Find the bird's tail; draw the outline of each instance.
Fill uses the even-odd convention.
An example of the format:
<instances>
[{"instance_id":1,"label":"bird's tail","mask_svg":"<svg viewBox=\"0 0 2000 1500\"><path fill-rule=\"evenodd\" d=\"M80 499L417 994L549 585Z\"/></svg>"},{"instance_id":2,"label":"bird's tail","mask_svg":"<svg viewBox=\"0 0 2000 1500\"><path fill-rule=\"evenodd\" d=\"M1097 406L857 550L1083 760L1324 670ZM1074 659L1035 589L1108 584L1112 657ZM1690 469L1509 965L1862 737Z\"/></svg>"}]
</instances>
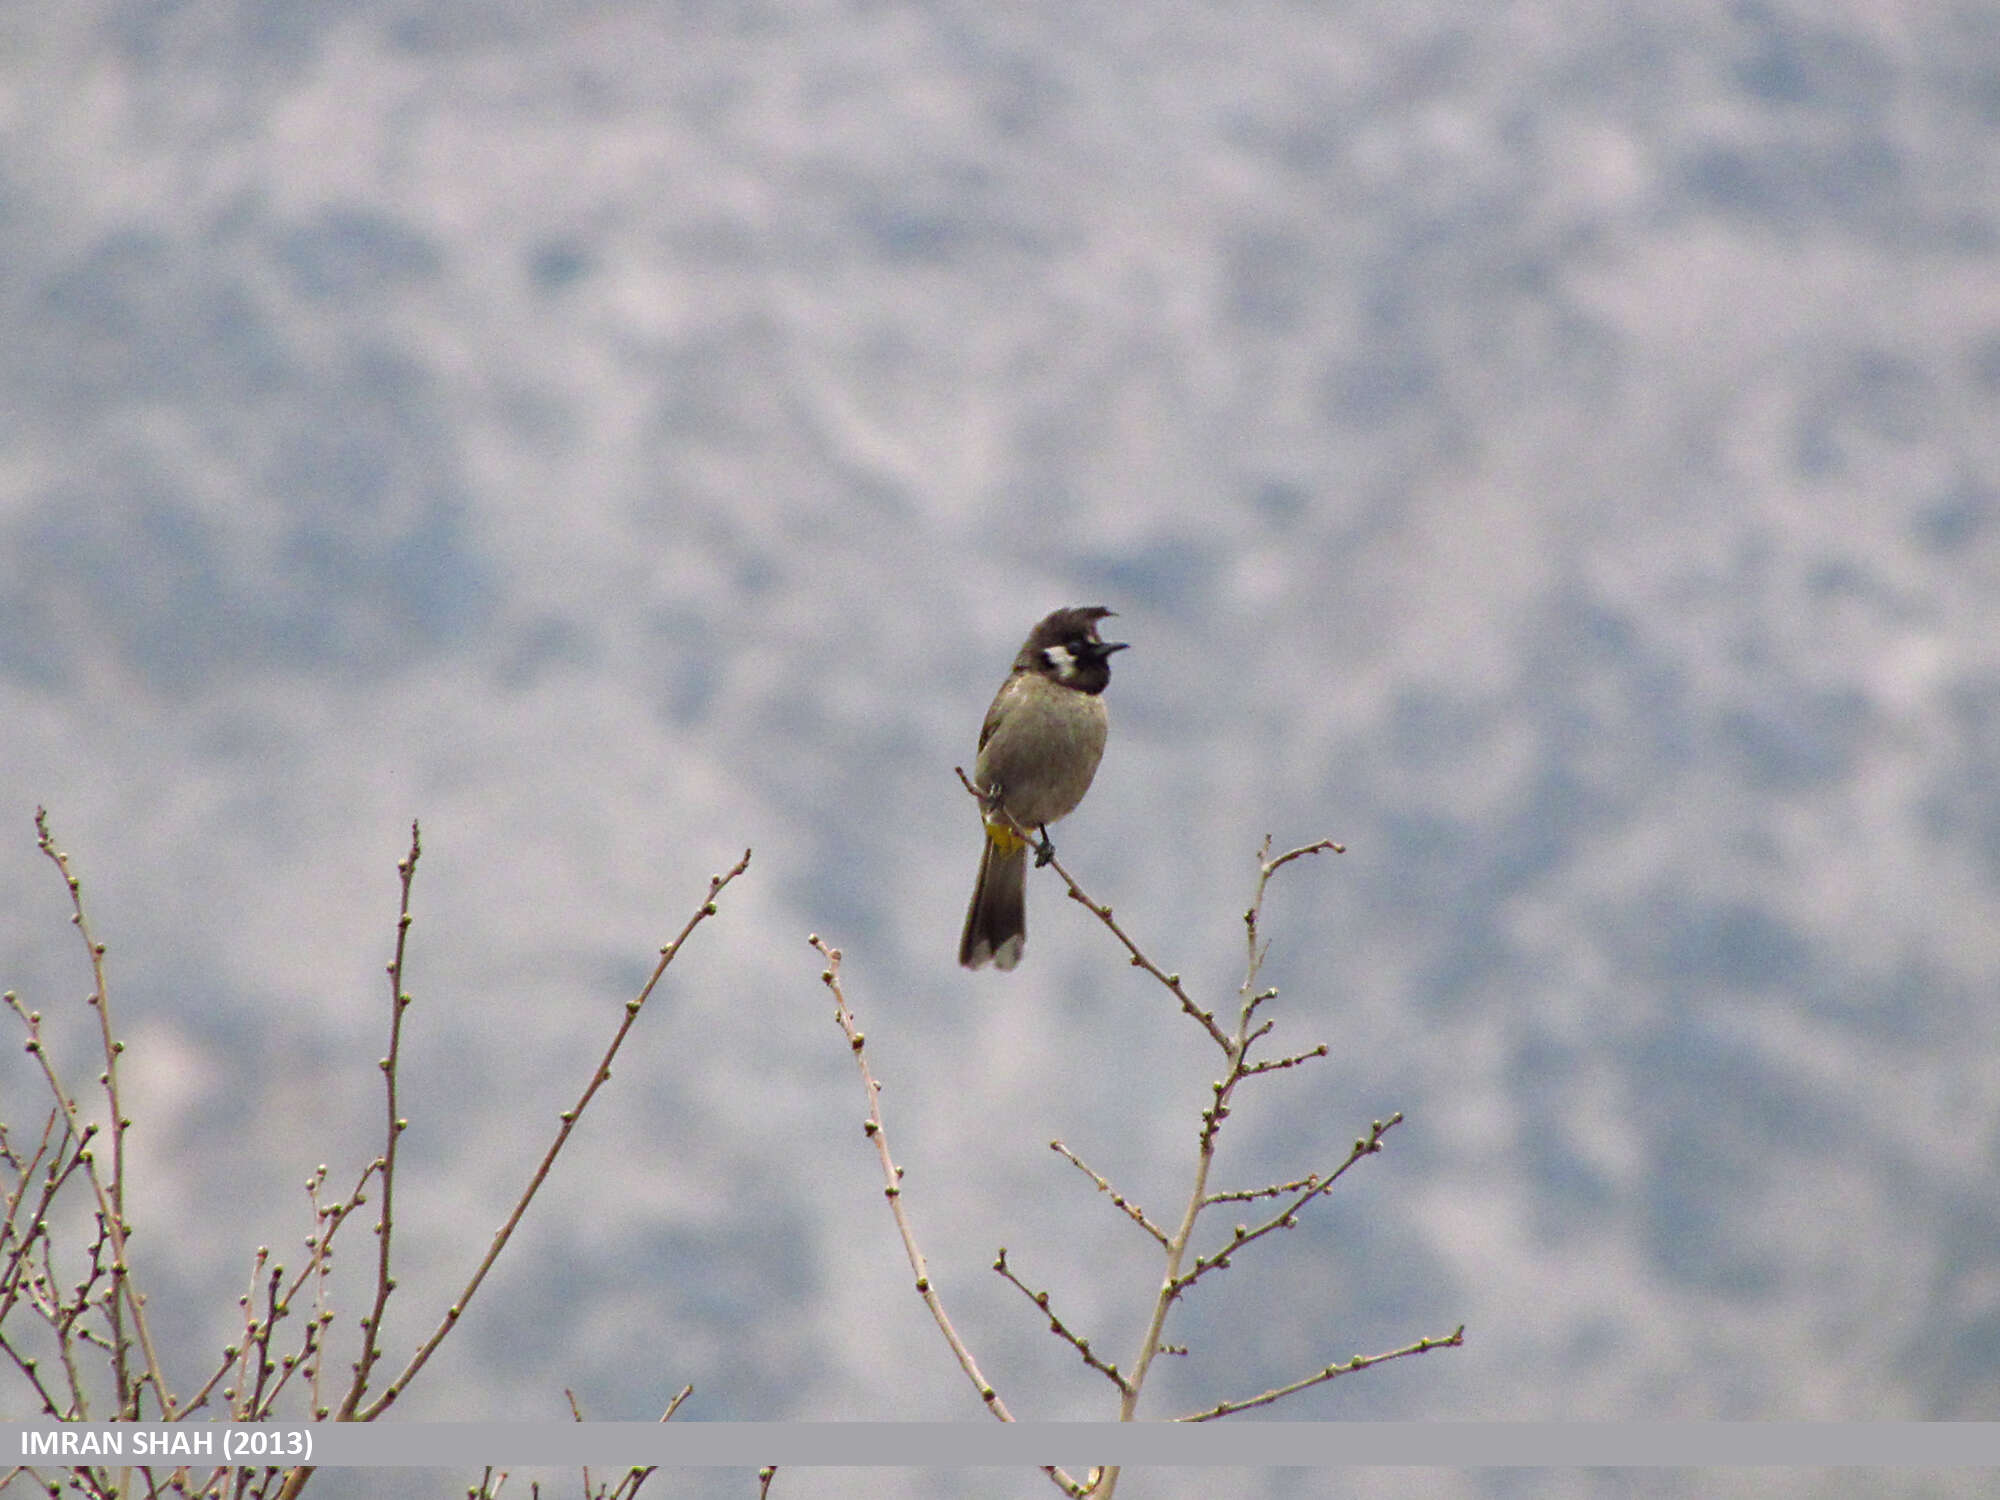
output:
<instances>
[{"instance_id":1,"label":"bird's tail","mask_svg":"<svg viewBox=\"0 0 2000 1500\"><path fill-rule=\"evenodd\" d=\"M958 959L966 968L977 969L991 961L998 970L1009 971L1019 963L1025 943L1025 877L1027 845L1003 826L997 831L989 826L975 888L969 905Z\"/></svg>"}]
</instances>

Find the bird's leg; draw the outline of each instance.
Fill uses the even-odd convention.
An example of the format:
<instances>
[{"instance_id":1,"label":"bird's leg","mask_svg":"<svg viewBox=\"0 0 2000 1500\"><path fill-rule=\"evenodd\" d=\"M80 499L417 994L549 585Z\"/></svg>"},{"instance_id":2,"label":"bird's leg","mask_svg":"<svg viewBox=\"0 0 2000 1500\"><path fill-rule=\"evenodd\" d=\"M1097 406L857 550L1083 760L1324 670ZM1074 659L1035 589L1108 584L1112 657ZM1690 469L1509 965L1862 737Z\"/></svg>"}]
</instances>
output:
<instances>
[{"instance_id":1,"label":"bird's leg","mask_svg":"<svg viewBox=\"0 0 2000 1500\"><path fill-rule=\"evenodd\" d=\"M1040 839L1035 851L1035 863L1037 868L1045 867L1055 858L1055 850L1044 826L1039 829Z\"/></svg>"}]
</instances>

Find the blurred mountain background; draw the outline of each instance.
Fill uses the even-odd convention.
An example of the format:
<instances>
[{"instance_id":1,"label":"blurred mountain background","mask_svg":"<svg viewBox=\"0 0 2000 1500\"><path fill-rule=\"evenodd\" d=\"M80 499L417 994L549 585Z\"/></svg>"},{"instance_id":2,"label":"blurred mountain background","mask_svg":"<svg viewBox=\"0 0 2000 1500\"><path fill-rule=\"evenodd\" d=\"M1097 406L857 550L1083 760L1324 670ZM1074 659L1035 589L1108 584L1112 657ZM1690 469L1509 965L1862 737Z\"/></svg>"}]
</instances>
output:
<instances>
[{"instance_id":1,"label":"blurred mountain background","mask_svg":"<svg viewBox=\"0 0 2000 1500\"><path fill-rule=\"evenodd\" d=\"M1178 1209L1214 1056L1049 875L1032 882L1029 957L1010 977L953 964L979 834L954 774L1027 626L1062 603L1118 609L1112 744L1090 802L1057 832L1063 859L1157 958L1219 1004L1234 994L1259 840L1347 844L1278 878L1267 915L1278 1051L1330 1042L1331 1059L1249 1088L1224 1134L1223 1187L1323 1168L1392 1109L1407 1121L1304 1225L1188 1299L1147 1411L1163 1417L1466 1323L1468 1345L1324 1385L1273 1415L1325 1419L1988 1419L2000 1395L2000 10L1797 0L1180 5L73 0L0 9L0 977L50 1018L76 1083L92 1077L86 969L30 818L45 803L109 952L134 1130L136 1259L188 1389L233 1336L255 1245L299 1255L316 1164L341 1188L378 1148L397 861L420 817L393 1352L430 1332L668 938L745 845L756 859L679 961L506 1259L399 1417L523 1421L653 1418L685 1381L696 1419L983 1419L909 1287L808 931L841 946L930 1266L990 1375L1023 1418L1104 1419L1108 1392L987 1267L997 1245L1098 1346L1128 1360L1158 1273L1148 1242L1046 1148L1058 1135L1157 1216ZM1971 1493L1957 1475L1686 1476L1687 1494ZM1024 1476L824 1475L796 1494L1025 1494ZM1600 1494L1623 1480L1432 1474L1426 1494ZM1156 1475L1155 1493L1310 1494L1309 1479ZM12 1048L0 1118L40 1124L41 1087ZM361 1312L369 1246L354 1226L341 1311Z\"/></svg>"}]
</instances>

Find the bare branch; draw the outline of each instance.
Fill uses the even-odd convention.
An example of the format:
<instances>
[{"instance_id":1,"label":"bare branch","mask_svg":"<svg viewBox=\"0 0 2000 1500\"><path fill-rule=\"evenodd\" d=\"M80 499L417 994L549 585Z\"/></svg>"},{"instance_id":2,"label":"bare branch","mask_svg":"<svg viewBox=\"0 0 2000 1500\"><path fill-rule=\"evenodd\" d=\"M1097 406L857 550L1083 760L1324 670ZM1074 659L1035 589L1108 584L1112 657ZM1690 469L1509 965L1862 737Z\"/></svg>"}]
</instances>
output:
<instances>
[{"instance_id":1,"label":"bare branch","mask_svg":"<svg viewBox=\"0 0 2000 1500\"><path fill-rule=\"evenodd\" d=\"M1260 851L1263 876L1266 880L1279 869L1297 859L1323 852L1343 854L1347 851L1344 845L1330 838L1318 840L1313 843L1288 850L1274 859L1267 858L1271 840L1268 835Z\"/></svg>"},{"instance_id":2,"label":"bare branch","mask_svg":"<svg viewBox=\"0 0 2000 1500\"><path fill-rule=\"evenodd\" d=\"M297 1297L309 1278L315 1282L315 1315L307 1324L299 1358L307 1366L312 1383L313 1420L325 1420L330 1413L321 1403L319 1382L321 1358L325 1348L325 1333L334 1316L323 1295L326 1275L337 1231L366 1201L363 1191L369 1179L382 1168L379 1157L366 1165L346 1199L321 1206L316 1194L327 1172L323 1165L306 1184L319 1232L307 1240L308 1261L293 1279L283 1299L287 1304ZM231 1345L224 1349L221 1363L183 1409L190 1413L204 1405L221 1380L242 1355L240 1346ZM247 1409L233 1404L231 1414L239 1420L247 1420ZM259 1267L268 1252L259 1248L257 1259ZM241 1391L225 1391L225 1400L240 1395Z\"/></svg>"},{"instance_id":3,"label":"bare branch","mask_svg":"<svg viewBox=\"0 0 2000 1500\"><path fill-rule=\"evenodd\" d=\"M114 1038L105 965L106 947L93 936L81 894L81 881L71 870L67 854L57 849L44 808L35 809L38 846L60 873L71 900L71 919L86 947L94 986L88 1002L97 1011L104 1066L99 1076L111 1115L112 1162L109 1182L103 1181L89 1152L81 1152L113 1253L114 1294L105 1304L111 1327L112 1360L121 1418L139 1420L144 1384L151 1383L163 1417L170 1420L178 1415L147 1323L143 1297L133 1285L127 1241L131 1228L124 1216L124 1137L132 1122L122 1114L117 1064L124 1045ZM30 1050L35 1052L71 1131L82 1141L83 1131L74 1100L63 1090L34 1030ZM130 1374L125 1319L128 1310L145 1363L145 1373L136 1379ZM29 1013L13 1002L25 1020Z\"/></svg>"},{"instance_id":4,"label":"bare branch","mask_svg":"<svg viewBox=\"0 0 2000 1500\"><path fill-rule=\"evenodd\" d=\"M717 896L748 869L752 853L748 849L729 871L710 879L707 899L686 922L676 937L662 948L659 961L635 998L626 1002L624 1018L575 1104L560 1115L560 1126L514 1208L495 1235L483 1258L433 1334L419 1347L406 1367L376 1400L358 1414L360 1420L372 1420L396 1399L450 1333L514 1232L591 1100L611 1075L611 1065L652 992L689 937L702 922L718 914Z\"/></svg>"},{"instance_id":5,"label":"bare branch","mask_svg":"<svg viewBox=\"0 0 2000 1500\"><path fill-rule=\"evenodd\" d=\"M976 1360L947 1315L927 1269L927 1265L902 1202L902 1169L893 1160L880 1108L880 1087L868 1066L865 1053L865 1038L845 997L839 974L841 953L813 933L807 940L827 964L819 977L836 1000L835 1020L846 1037L861 1078L869 1110L862 1130L875 1147L884 1174L885 1192L919 1293L961 1367L989 1411L1002 1422L1015 1420L999 1394L979 1369Z\"/></svg>"},{"instance_id":6,"label":"bare branch","mask_svg":"<svg viewBox=\"0 0 2000 1500\"><path fill-rule=\"evenodd\" d=\"M1316 1172L1285 1183L1273 1184L1261 1188L1232 1190L1210 1194L1205 1201L1205 1205L1216 1205L1235 1202L1246 1203L1297 1192L1303 1189L1320 1185L1322 1180Z\"/></svg>"},{"instance_id":7,"label":"bare branch","mask_svg":"<svg viewBox=\"0 0 2000 1500\"><path fill-rule=\"evenodd\" d=\"M638 1493L645 1482L656 1470L657 1466L630 1467L614 1488L599 1487L595 1493L605 1500L623 1500ZM692 1392L692 1385L685 1386L672 1398L658 1420L662 1423L669 1421L679 1407ZM583 1423L585 1419L573 1390L566 1387L564 1392L576 1423ZM592 1495L589 1466L583 1466L583 1484L586 1496Z\"/></svg>"},{"instance_id":8,"label":"bare branch","mask_svg":"<svg viewBox=\"0 0 2000 1500\"><path fill-rule=\"evenodd\" d=\"M1130 1373L1123 1383L1119 1420L1132 1421L1151 1362L1158 1354L1185 1351L1162 1341L1163 1326L1174 1304L1201 1276L1229 1265L1235 1250L1279 1229L1293 1226L1299 1208L1326 1191L1361 1157L1379 1151L1381 1136L1402 1117L1374 1123L1369 1136L1356 1142L1347 1159L1328 1173L1314 1173L1278 1187L1210 1194L1207 1187L1221 1127L1230 1115L1237 1086L1246 1078L1288 1069L1328 1054L1325 1044L1278 1059L1251 1061L1251 1050L1274 1029L1274 1021L1258 1018L1258 1010L1278 993L1257 983L1270 946L1259 938L1259 925L1268 884L1277 870L1312 853L1344 851L1342 845L1326 839L1272 857L1268 835L1260 846L1253 898L1244 913L1246 958L1235 1028L1228 1034L1183 996L1183 1005L1204 1018L1211 1035L1222 1048L1228 1063L1222 1077L1210 1084L1211 1102L1201 1113L1193 1181L1180 1223L1164 1241L1165 1273ZM1239 1224L1227 1245L1184 1268L1198 1217L1215 1204L1287 1197L1291 1200L1267 1222L1253 1229ZM1091 1492L1099 1500L1112 1500L1121 1470L1114 1465L1104 1470ZM1135 962L1159 972L1100 911ZM1255 1399L1259 1405L1314 1382L1310 1380ZM1072 895L1099 910L1073 887Z\"/></svg>"},{"instance_id":9,"label":"bare branch","mask_svg":"<svg viewBox=\"0 0 2000 1500\"><path fill-rule=\"evenodd\" d=\"M884 1190L920 1295L961 1367L992 1416L1001 1421L1015 1421L996 1389L983 1375L971 1351L949 1319L932 1280L902 1200L903 1169L894 1163L880 1109L880 1086L866 1062L865 1037L846 998L839 974L841 952L813 933L807 940L826 962L820 978L835 1000L835 1021L846 1038L861 1079L868 1108L862 1131L874 1143L884 1176ZM1043 1472L1067 1492L1080 1496L1084 1491L1057 1466L1043 1465Z\"/></svg>"},{"instance_id":10,"label":"bare branch","mask_svg":"<svg viewBox=\"0 0 2000 1500\"><path fill-rule=\"evenodd\" d=\"M1371 1356L1356 1355L1346 1362L1331 1364L1314 1374L1243 1400L1219 1402L1215 1407L1175 1419L1190 1422L1207 1421L1270 1404L1285 1397L1348 1374L1393 1360L1422 1354L1438 1348L1461 1347L1464 1341L1464 1325L1460 1325L1452 1334L1441 1337L1425 1337L1403 1348Z\"/></svg>"},{"instance_id":11,"label":"bare branch","mask_svg":"<svg viewBox=\"0 0 2000 1500\"><path fill-rule=\"evenodd\" d=\"M1347 1157L1326 1175L1310 1174L1302 1183L1293 1201L1271 1218L1253 1229L1238 1224L1228 1245L1210 1256L1198 1256L1192 1269L1180 1279L1179 1286L1183 1290L1209 1272L1227 1267L1236 1251L1279 1230L1296 1227L1298 1211L1308 1202L1327 1193L1340 1178L1362 1158L1380 1152L1382 1138L1404 1118L1399 1111L1385 1121L1372 1121L1370 1134L1354 1142Z\"/></svg>"},{"instance_id":12,"label":"bare branch","mask_svg":"<svg viewBox=\"0 0 2000 1500\"><path fill-rule=\"evenodd\" d=\"M391 1270L395 1173L400 1138L408 1123L398 1112L400 1053L403 1017L413 999L403 986L409 930L412 924L411 897L416 868L421 855L420 826L413 819L408 853L397 865L400 884L399 914L393 955L387 969L391 992L390 1049L379 1065L385 1080L386 1129L384 1150L379 1158L381 1182L380 1201L376 1226L377 1276L372 1310L361 1320L362 1348L349 1387L338 1408L338 1419L351 1420L368 1389L370 1375L381 1357L380 1336L383 1317L394 1286Z\"/></svg>"},{"instance_id":13,"label":"bare branch","mask_svg":"<svg viewBox=\"0 0 2000 1500\"><path fill-rule=\"evenodd\" d=\"M1328 1057L1330 1047L1325 1043L1319 1043L1311 1049L1279 1059L1261 1060L1247 1065L1243 1070L1246 1076L1287 1069L1315 1060Z\"/></svg>"},{"instance_id":14,"label":"bare branch","mask_svg":"<svg viewBox=\"0 0 2000 1500\"><path fill-rule=\"evenodd\" d=\"M1000 1247L993 1269L1032 1301L1038 1309L1048 1317L1050 1330L1077 1350L1088 1367L1105 1376L1124 1394L1129 1392L1129 1384L1115 1365L1106 1363L1091 1351L1089 1341L1073 1333L1053 1311L1050 1294L1046 1291L1037 1291L1030 1288L1017 1277L1008 1264L1005 1248Z\"/></svg>"},{"instance_id":15,"label":"bare branch","mask_svg":"<svg viewBox=\"0 0 2000 1500\"><path fill-rule=\"evenodd\" d=\"M1150 1220L1141 1208L1114 1189L1108 1180L1087 1165L1059 1139L1050 1141L1051 1149L1064 1157L1092 1180L1100 1191L1108 1196L1112 1203L1164 1247L1168 1241L1168 1236Z\"/></svg>"},{"instance_id":16,"label":"bare branch","mask_svg":"<svg viewBox=\"0 0 2000 1500\"><path fill-rule=\"evenodd\" d=\"M1187 995L1179 975L1166 972L1145 955L1114 918L1112 908L1091 898L1051 853L1047 862L1065 882L1069 896L1094 914L1126 949L1131 965L1147 972L1172 993L1185 1013L1202 1025L1216 1044L1227 1052L1229 1042L1211 1012L1203 1010ZM993 809L1008 825L1014 833L1032 846L1037 842L1036 833L1023 827L1002 809ZM954 767L965 789L985 808L988 800L970 780L963 768Z\"/></svg>"},{"instance_id":17,"label":"bare branch","mask_svg":"<svg viewBox=\"0 0 2000 1500\"><path fill-rule=\"evenodd\" d=\"M4 1321L20 1296L31 1287L32 1252L39 1242L46 1248L47 1216L56 1195L87 1159L81 1149L64 1151L64 1146L74 1139L65 1132L63 1143L54 1142L61 1115L60 1106L53 1107L33 1155L23 1163L6 1143L5 1127L0 1127L0 1150L19 1184L8 1196L5 1218L0 1220L0 1245L13 1244L0 1268L0 1324ZM42 1187L28 1216L26 1234L18 1228L19 1208L25 1197L29 1181L55 1143L56 1151L42 1175ZM11 991L6 1000L15 1005Z\"/></svg>"}]
</instances>

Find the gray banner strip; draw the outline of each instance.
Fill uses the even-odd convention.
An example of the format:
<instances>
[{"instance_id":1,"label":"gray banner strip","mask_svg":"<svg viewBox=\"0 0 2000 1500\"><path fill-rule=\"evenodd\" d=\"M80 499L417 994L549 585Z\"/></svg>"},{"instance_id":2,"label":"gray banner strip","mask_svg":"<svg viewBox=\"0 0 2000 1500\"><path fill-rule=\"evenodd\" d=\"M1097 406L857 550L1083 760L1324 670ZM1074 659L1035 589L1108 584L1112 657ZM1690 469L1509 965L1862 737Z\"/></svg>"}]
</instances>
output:
<instances>
[{"instance_id":1,"label":"gray banner strip","mask_svg":"<svg viewBox=\"0 0 2000 1500\"><path fill-rule=\"evenodd\" d=\"M1825 1466L1947 1467L2000 1466L2000 1423L1106 1423L749 1423L678 1421L667 1423L316 1424L307 1426L202 1424L0 1424L0 1474L16 1465L52 1468L77 1464L178 1466L312 1464L332 1466L762 1466L1006 1466L1057 1463L1075 1472L1103 1463L1142 1466L1308 1466L1586 1467Z\"/></svg>"}]
</instances>

